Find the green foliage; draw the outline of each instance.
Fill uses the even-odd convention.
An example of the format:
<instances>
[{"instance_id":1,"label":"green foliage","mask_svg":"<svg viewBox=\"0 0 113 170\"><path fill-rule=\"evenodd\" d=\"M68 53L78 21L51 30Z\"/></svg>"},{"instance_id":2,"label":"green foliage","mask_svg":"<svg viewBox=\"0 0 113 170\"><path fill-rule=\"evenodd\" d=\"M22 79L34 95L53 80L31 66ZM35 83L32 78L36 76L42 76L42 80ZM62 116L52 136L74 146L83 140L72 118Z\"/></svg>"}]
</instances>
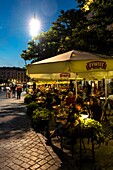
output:
<instances>
[{"instance_id":1,"label":"green foliage","mask_svg":"<svg viewBox=\"0 0 113 170\"><path fill-rule=\"evenodd\" d=\"M74 49L79 50L92 52L109 55L112 55L113 51L113 31L112 27L113 19L113 0L98 0L94 1L88 0L77 0L78 4L79 4L79 8L67 10L68 11L61 10L60 14L58 18L47 32L43 32L38 36L37 37L38 43L34 43L37 41L32 41L28 43L28 48L27 50L23 50L23 52L21 56L25 61L28 60L33 60L30 62L34 62L37 61L57 55ZM82 9L86 3L89 7L89 10L86 11ZM88 2L90 1L91 3Z\"/></svg>"},{"instance_id":2,"label":"green foliage","mask_svg":"<svg viewBox=\"0 0 113 170\"><path fill-rule=\"evenodd\" d=\"M93 136L95 140L96 140L98 144L104 143L105 139L105 137L103 127L101 123L93 119L89 118L83 118L81 114L76 114L75 112L74 117L75 121L74 126L77 127L75 126L80 126L80 127L88 132L87 130L89 129L93 130L90 132L93 133ZM90 137L90 134L87 134L87 136L89 135Z\"/></svg>"},{"instance_id":3,"label":"green foliage","mask_svg":"<svg viewBox=\"0 0 113 170\"><path fill-rule=\"evenodd\" d=\"M28 94L27 94L24 99L24 103L28 104L32 102L32 95Z\"/></svg>"},{"instance_id":4,"label":"green foliage","mask_svg":"<svg viewBox=\"0 0 113 170\"><path fill-rule=\"evenodd\" d=\"M94 138L96 139L97 143L103 143L105 138L104 133L102 126L102 124L95 120L90 118L88 119L82 119L81 117L80 122L81 127L84 127L93 128Z\"/></svg>"},{"instance_id":5,"label":"green foliage","mask_svg":"<svg viewBox=\"0 0 113 170\"><path fill-rule=\"evenodd\" d=\"M49 110L45 108L41 108L41 107L33 111L32 118L33 123L36 125L37 124L42 120L51 120L53 113Z\"/></svg>"},{"instance_id":6,"label":"green foliage","mask_svg":"<svg viewBox=\"0 0 113 170\"><path fill-rule=\"evenodd\" d=\"M34 110L35 110L39 107L37 103L36 102L32 102L28 104L27 107L27 115L32 116Z\"/></svg>"}]
</instances>

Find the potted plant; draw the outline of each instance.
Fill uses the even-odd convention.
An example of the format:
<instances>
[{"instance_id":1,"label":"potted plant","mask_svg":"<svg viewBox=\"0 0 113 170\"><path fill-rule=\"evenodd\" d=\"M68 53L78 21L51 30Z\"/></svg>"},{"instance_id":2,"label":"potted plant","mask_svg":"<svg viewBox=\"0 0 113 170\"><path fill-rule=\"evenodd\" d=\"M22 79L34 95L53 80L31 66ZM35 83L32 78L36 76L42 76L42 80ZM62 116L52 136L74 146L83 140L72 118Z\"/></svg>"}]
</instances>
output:
<instances>
[{"instance_id":1,"label":"potted plant","mask_svg":"<svg viewBox=\"0 0 113 170\"><path fill-rule=\"evenodd\" d=\"M33 111L35 110L39 107L37 103L36 102L32 102L28 104L27 107L27 115L31 117L32 117Z\"/></svg>"},{"instance_id":2,"label":"potted plant","mask_svg":"<svg viewBox=\"0 0 113 170\"><path fill-rule=\"evenodd\" d=\"M104 143L105 136L104 135L104 131L101 123L95 120L90 118L86 119L84 119L80 118L80 125L83 129L83 127L87 129L88 128L94 129L93 130L94 139L97 141L98 144Z\"/></svg>"},{"instance_id":3,"label":"potted plant","mask_svg":"<svg viewBox=\"0 0 113 170\"><path fill-rule=\"evenodd\" d=\"M49 110L46 108L41 108L41 107L33 111L32 117L32 121L34 129L37 131L44 131L46 127L48 130L49 126L49 120L53 119L52 118L52 114L54 114Z\"/></svg>"}]
</instances>

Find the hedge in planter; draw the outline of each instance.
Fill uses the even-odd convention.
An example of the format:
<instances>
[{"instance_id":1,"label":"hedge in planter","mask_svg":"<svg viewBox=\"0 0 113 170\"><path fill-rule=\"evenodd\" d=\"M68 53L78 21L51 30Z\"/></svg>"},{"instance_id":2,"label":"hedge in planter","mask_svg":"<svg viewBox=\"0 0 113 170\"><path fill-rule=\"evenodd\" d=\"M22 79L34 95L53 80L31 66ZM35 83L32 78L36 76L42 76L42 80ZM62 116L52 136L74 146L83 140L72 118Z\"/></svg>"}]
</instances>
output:
<instances>
[{"instance_id":1,"label":"hedge in planter","mask_svg":"<svg viewBox=\"0 0 113 170\"><path fill-rule=\"evenodd\" d=\"M49 120L53 119L52 118L53 113L49 110L45 108L39 108L33 111L32 120L33 126L36 131L42 131L46 128L48 128L49 124Z\"/></svg>"},{"instance_id":2,"label":"hedge in planter","mask_svg":"<svg viewBox=\"0 0 113 170\"><path fill-rule=\"evenodd\" d=\"M27 115L29 115L31 117L33 113L33 111L37 109L39 107L37 103L36 102L32 102L28 104L27 107Z\"/></svg>"},{"instance_id":3,"label":"hedge in planter","mask_svg":"<svg viewBox=\"0 0 113 170\"><path fill-rule=\"evenodd\" d=\"M105 138L104 134L104 130L103 129L102 124L95 120L90 118L88 119L84 119L80 118L81 126L81 127L92 128L93 128L93 130L94 136L98 144L104 143Z\"/></svg>"}]
</instances>

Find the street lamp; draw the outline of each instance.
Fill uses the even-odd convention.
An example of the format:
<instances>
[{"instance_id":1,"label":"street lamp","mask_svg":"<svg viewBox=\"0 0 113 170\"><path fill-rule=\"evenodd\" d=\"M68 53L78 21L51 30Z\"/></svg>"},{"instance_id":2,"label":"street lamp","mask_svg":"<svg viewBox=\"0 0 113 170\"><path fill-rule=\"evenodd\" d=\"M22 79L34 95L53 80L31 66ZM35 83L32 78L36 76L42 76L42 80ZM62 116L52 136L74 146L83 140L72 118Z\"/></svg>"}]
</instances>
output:
<instances>
[{"instance_id":1,"label":"street lamp","mask_svg":"<svg viewBox=\"0 0 113 170\"><path fill-rule=\"evenodd\" d=\"M30 34L34 39L36 37L40 29L40 21L36 18L35 14L34 16L31 20L30 23L29 27L30 25Z\"/></svg>"}]
</instances>

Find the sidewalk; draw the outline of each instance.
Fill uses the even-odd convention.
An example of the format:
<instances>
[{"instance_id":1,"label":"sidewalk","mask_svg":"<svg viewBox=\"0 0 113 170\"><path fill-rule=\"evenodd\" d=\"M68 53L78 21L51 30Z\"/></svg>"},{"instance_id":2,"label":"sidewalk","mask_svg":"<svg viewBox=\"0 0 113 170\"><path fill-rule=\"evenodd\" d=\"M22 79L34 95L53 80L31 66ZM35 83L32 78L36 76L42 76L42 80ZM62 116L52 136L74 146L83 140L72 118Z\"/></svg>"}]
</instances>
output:
<instances>
[{"instance_id":1,"label":"sidewalk","mask_svg":"<svg viewBox=\"0 0 113 170\"><path fill-rule=\"evenodd\" d=\"M17 98L6 99L0 100L0 170L55 170L78 170L80 169L78 165L76 160L77 160L75 156L72 160L72 158L65 148L63 153L59 148L59 144L58 140L54 139L53 138L53 142L54 146L47 146L45 142L45 138L42 134L38 133L35 132L31 127L31 125L29 117L27 117L26 112L26 106L23 102L24 100L24 96L19 100L15 99ZM92 164L90 159L83 162L83 166L82 166L81 170L113 170L113 140L110 140L107 147L105 144L104 144L97 149L95 150L95 154L96 162L95 166Z\"/></svg>"},{"instance_id":2,"label":"sidewalk","mask_svg":"<svg viewBox=\"0 0 113 170\"><path fill-rule=\"evenodd\" d=\"M7 99L3 99L3 100L0 104L0 170L13 170L11 169L18 170L29 170L29 169L33 170L38 169L42 170L47 169L54 170L59 169L57 168L61 166L61 162L58 158L57 155L53 152L51 147L45 145L45 141L42 135L34 132L30 125L30 121L28 117L26 115L26 105L23 104L23 101L24 97L22 97L19 101L15 98Z\"/></svg>"}]
</instances>

